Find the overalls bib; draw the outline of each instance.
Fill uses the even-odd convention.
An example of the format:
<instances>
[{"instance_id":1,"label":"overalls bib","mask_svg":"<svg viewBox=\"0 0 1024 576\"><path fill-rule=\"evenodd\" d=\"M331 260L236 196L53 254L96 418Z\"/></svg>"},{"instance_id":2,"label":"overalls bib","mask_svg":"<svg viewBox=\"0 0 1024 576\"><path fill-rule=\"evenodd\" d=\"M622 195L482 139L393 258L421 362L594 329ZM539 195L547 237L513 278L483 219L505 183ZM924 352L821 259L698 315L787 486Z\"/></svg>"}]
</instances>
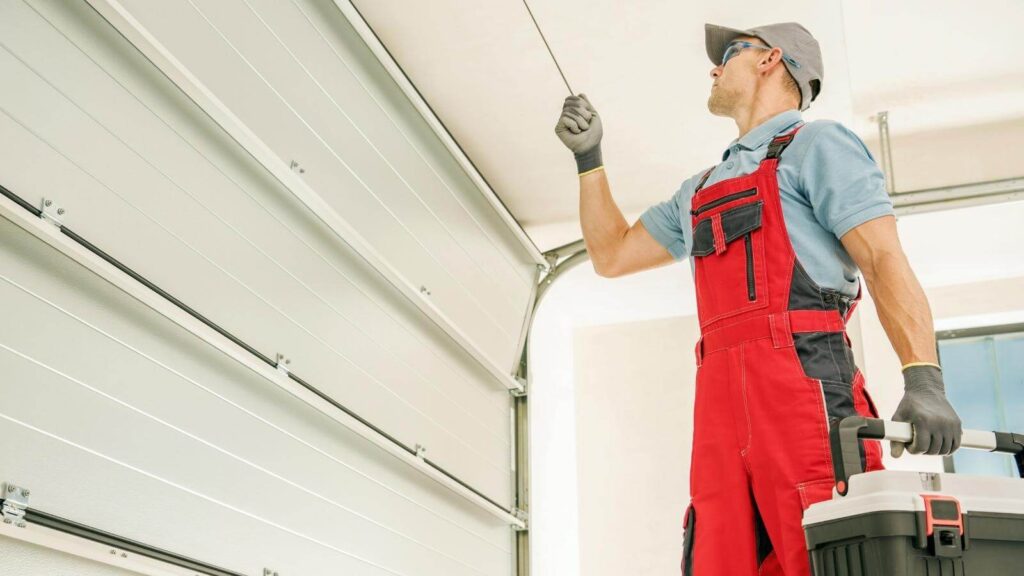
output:
<instances>
[{"instance_id":1,"label":"overalls bib","mask_svg":"<svg viewBox=\"0 0 1024 576\"><path fill-rule=\"evenodd\" d=\"M853 299L813 283L797 259L784 222L777 178L778 159L800 128L773 139L757 171L703 188L711 171L705 174L692 199L693 259L701 337L696 348L697 371L690 483L691 501L684 518L683 576L811 576L801 519L804 510L812 503L830 498L834 481L828 436L829 419L854 415L877 417L877 412L864 389L864 377L855 365L844 327L860 296ZM880 443L872 441L861 443L864 471L881 469Z\"/></svg>"}]
</instances>

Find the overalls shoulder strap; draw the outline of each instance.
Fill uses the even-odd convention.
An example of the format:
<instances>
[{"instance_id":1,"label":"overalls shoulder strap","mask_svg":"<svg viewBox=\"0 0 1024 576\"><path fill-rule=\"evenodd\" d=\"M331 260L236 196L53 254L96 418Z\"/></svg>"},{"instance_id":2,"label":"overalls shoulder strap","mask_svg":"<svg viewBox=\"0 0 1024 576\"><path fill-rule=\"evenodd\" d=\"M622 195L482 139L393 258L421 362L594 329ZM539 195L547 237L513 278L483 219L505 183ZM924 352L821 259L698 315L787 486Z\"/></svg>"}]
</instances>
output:
<instances>
[{"instance_id":1,"label":"overalls shoulder strap","mask_svg":"<svg viewBox=\"0 0 1024 576\"><path fill-rule=\"evenodd\" d=\"M791 131L787 133L775 137L769 145L765 160L777 160L792 141L797 133L803 126L803 123Z\"/></svg>"},{"instance_id":2,"label":"overalls shoulder strap","mask_svg":"<svg viewBox=\"0 0 1024 576\"><path fill-rule=\"evenodd\" d=\"M717 165L708 169L703 175L695 188L695 192L700 191L705 185L710 176L714 169Z\"/></svg>"}]
</instances>

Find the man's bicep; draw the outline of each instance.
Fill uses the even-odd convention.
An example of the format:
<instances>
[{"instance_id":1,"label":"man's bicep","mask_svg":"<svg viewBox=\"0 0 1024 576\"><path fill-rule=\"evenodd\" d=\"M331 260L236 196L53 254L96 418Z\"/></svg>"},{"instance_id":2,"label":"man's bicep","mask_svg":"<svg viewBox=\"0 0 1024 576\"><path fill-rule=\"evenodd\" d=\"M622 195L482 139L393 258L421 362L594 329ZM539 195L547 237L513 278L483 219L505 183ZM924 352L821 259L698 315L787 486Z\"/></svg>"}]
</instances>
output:
<instances>
[{"instance_id":1,"label":"man's bicep","mask_svg":"<svg viewBox=\"0 0 1024 576\"><path fill-rule=\"evenodd\" d=\"M639 233L642 229L642 245L648 245L647 240L653 240L671 255L674 259L681 259L687 255L686 242L682 227L679 204L682 191L682 187L672 198L652 206L642 213L638 221L631 227L629 234Z\"/></svg>"},{"instance_id":2,"label":"man's bicep","mask_svg":"<svg viewBox=\"0 0 1024 576\"><path fill-rule=\"evenodd\" d=\"M669 250L649 232L642 219L638 219L628 231L620 248L617 265L618 275L628 274L669 264L675 261L675 257Z\"/></svg>"},{"instance_id":3,"label":"man's bicep","mask_svg":"<svg viewBox=\"0 0 1024 576\"><path fill-rule=\"evenodd\" d=\"M889 254L902 254L902 249L898 236L895 217L891 215L884 215L864 222L852 228L839 239L859 269L869 277L873 276L875 264L882 256Z\"/></svg>"}]
</instances>

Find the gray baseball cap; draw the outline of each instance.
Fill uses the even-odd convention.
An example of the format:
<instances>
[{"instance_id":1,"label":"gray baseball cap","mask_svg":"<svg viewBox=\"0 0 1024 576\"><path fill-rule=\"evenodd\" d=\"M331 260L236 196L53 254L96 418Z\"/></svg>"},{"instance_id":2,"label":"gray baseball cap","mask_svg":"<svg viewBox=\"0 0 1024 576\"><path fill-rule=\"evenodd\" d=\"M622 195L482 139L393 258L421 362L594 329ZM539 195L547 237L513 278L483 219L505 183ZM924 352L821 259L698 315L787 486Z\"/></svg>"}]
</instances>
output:
<instances>
[{"instance_id":1,"label":"gray baseball cap","mask_svg":"<svg viewBox=\"0 0 1024 576\"><path fill-rule=\"evenodd\" d=\"M715 66L719 65L729 43L740 37L755 37L763 41L767 46L781 48L785 57L783 63L800 88L801 96L800 110L806 110L819 94L823 77L823 66L819 44L807 29L795 22L787 22L760 26L747 30L734 29L710 24L705 24L707 54Z\"/></svg>"}]
</instances>

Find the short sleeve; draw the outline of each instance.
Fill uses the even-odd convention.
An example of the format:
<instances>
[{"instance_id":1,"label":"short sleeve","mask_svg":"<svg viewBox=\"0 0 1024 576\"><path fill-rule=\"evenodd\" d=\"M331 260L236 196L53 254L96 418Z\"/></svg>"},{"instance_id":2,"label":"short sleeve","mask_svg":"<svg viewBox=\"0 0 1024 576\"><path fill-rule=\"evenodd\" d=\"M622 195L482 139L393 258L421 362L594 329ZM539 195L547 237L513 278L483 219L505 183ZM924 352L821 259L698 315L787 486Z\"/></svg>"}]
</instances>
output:
<instances>
[{"instance_id":1,"label":"short sleeve","mask_svg":"<svg viewBox=\"0 0 1024 576\"><path fill-rule=\"evenodd\" d=\"M800 187L806 196L819 223L839 238L858 225L882 216L894 214L892 202L886 190L884 176L866 147L857 135L839 123L833 122L819 122L820 128L809 145L800 169Z\"/></svg>"},{"instance_id":2,"label":"short sleeve","mask_svg":"<svg viewBox=\"0 0 1024 576\"><path fill-rule=\"evenodd\" d=\"M654 205L649 208L641 215L640 219L651 236L669 251L676 260L680 260L687 255L686 242L681 225L680 202L684 193L685 183L670 199Z\"/></svg>"}]
</instances>

